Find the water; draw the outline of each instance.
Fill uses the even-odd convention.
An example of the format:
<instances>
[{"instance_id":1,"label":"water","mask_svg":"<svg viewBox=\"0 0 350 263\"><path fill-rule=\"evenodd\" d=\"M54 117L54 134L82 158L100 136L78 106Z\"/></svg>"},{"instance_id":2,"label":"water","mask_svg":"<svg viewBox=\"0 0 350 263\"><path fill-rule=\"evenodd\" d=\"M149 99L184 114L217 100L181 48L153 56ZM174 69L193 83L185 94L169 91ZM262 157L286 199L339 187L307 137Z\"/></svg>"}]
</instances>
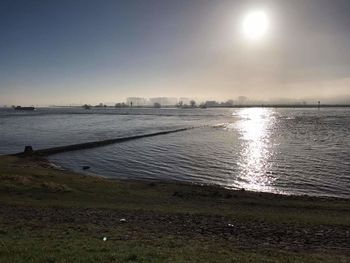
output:
<instances>
[{"instance_id":1,"label":"water","mask_svg":"<svg viewBox=\"0 0 350 263\"><path fill-rule=\"evenodd\" d=\"M303 194L333 196L350 198L350 108L306 109L284 109L262 108L220 109L99 109L91 110L69 109L40 109L34 112L15 112L11 110L0 110L0 154L13 153L23 150L24 145L32 145L35 149L127 136L188 127L200 127L183 132L142 139L86 150L53 155L49 159L66 168L81 172L81 167L87 165L91 167L89 173L102 175L110 178L175 180L180 181L221 185L225 187L290 194Z\"/></svg>"}]
</instances>

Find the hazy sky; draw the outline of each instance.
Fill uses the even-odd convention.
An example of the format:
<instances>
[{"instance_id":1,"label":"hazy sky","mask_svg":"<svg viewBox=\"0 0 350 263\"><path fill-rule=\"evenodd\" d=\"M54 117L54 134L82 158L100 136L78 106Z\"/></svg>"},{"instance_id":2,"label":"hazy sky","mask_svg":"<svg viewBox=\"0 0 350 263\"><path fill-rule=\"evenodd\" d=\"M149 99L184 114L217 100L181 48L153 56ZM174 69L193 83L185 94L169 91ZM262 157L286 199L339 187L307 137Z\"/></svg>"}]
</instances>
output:
<instances>
[{"instance_id":1,"label":"hazy sky","mask_svg":"<svg viewBox=\"0 0 350 263\"><path fill-rule=\"evenodd\" d=\"M122 101L129 96L151 97L160 96L207 98L222 100L244 95L250 98L267 100L284 98L311 99L333 102L350 102L350 0L282 0L278 1L220 0L127 0L123 1L97 0L29 0L0 0L0 104L37 104L42 105L57 104L112 102ZM241 32L243 16L253 10L264 10L269 18L270 27L264 39L254 42L246 39Z\"/></svg>"}]
</instances>

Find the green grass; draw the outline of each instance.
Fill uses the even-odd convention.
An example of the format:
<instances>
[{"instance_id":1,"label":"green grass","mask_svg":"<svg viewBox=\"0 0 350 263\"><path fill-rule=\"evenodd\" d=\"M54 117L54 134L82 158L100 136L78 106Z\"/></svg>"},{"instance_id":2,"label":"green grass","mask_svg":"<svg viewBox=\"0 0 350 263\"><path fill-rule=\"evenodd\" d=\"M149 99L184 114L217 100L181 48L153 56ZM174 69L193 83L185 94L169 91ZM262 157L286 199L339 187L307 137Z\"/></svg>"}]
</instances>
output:
<instances>
[{"instance_id":1,"label":"green grass","mask_svg":"<svg viewBox=\"0 0 350 263\"><path fill-rule=\"evenodd\" d=\"M1 254L2 262L10 261L23 262L219 262L294 262L347 262L346 256L336 255L328 255L297 253L288 253L281 251L262 250L254 251L231 248L226 243L215 243L209 240L201 240L201 242L168 237L153 241L103 241L99 239L81 235L61 240L58 239L47 242L46 237L38 238L30 238L18 236L10 240L4 240L9 248L8 251L1 249Z\"/></svg>"},{"instance_id":2,"label":"green grass","mask_svg":"<svg viewBox=\"0 0 350 263\"><path fill-rule=\"evenodd\" d=\"M176 236L143 236L142 238L124 239L129 230L127 226L114 227L100 234L92 225L83 231L77 231L61 224L49 229L38 229L29 231L28 229L9 229L10 234L1 239L0 250L0 262L7 262L219 262L288 262L348 262L349 258L345 255L298 252L290 252L268 249L238 249L223 241L216 241L206 238L191 240ZM103 236L107 236L107 241L103 241Z\"/></svg>"},{"instance_id":3,"label":"green grass","mask_svg":"<svg viewBox=\"0 0 350 263\"><path fill-rule=\"evenodd\" d=\"M260 221L269 224L292 224L310 226L333 226L350 227L350 205L348 201L339 199L284 196L243 191L231 191L216 187L188 185L184 184L159 182L115 181L52 169L40 160L26 159L19 159L15 157L0 156L0 205L20 207L32 207L38 209L71 209L98 208L119 211L147 211L167 215L187 214L204 216L221 216L244 222ZM190 238L183 234L175 234L160 230L159 234L152 229L138 228L129 224L116 224L109 226L103 226L93 223L76 224L72 222L52 224L45 224L43 219L16 219L12 223L0 215L0 262L172 262L350 262L347 253L324 251L296 251L273 249L252 249L233 246L229 240L200 235ZM109 237L106 242L102 241L103 236Z\"/></svg>"}]
</instances>

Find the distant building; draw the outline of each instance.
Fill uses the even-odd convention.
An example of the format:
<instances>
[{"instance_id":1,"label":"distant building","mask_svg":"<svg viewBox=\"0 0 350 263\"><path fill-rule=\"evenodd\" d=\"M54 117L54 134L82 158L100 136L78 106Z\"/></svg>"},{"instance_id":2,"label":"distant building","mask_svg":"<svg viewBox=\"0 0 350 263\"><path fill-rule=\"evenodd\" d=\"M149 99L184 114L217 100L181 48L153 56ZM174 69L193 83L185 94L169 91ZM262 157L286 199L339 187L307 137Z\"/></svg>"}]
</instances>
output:
<instances>
[{"instance_id":1,"label":"distant building","mask_svg":"<svg viewBox=\"0 0 350 263\"><path fill-rule=\"evenodd\" d=\"M243 105L247 103L248 102L248 98L244 96L239 96L237 99L237 101L239 105Z\"/></svg>"},{"instance_id":2,"label":"distant building","mask_svg":"<svg viewBox=\"0 0 350 263\"><path fill-rule=\"evenodd\" d=\"M150 101L152 105L156 104L160 104L162 106L173 106L177 105L178 101L177 98L169 97L158 97L154 98L150 98Z\"/></svg>"},{"instance_id":3,"label":"distant building","mask_svg":"<svg viewBox=\"0 0 350 263\"><path fill-rule=\"evenodd\" d=\"M225 102L221 103L222 106L227 107L232 107L234 105L234 101L232 100L228 100Z\"/></svg>"},{"instance_id":4,"label":"distant building","mask_svg":"<svg viewBox=\"0 0 350 263\"><path fill-rule=\"evenodd\" d=\"M147 99L146 98L136 97L128 97L126 101L126 104L129 106L137 107L148 106L149 104Z\"/></svg>"},{"instance_id":5,"label":"distant building","mask_svg":"<svg viewBox=\"0 0 350 263\"><path fill-rule=\"evenodd\" d=\"M221 105L216 101L206 101L205 104L206 107L216 107Z\"/></svg>"}]
</instances>

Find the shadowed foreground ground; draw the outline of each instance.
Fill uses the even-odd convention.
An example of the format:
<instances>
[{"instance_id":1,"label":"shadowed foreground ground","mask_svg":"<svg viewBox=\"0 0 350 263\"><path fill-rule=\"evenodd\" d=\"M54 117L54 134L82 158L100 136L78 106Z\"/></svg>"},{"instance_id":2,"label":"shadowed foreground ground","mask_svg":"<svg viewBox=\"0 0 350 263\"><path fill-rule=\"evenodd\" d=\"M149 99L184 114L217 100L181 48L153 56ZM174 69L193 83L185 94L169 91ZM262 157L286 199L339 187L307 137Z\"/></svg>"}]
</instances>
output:
<instances>
[{"instance_id":1,"label":"shadowed foreground ground","mask_svg":"<svg viewBox=\"0 0 350 263\"><path fill-rule=\"evenodd\" d=\"M145 262L350 262L350 207L349 200L327 198L295 197L240 191L231 191L215 187L199 186L160 182L115 181L53 169L45 160L23 159L1 156L0 161L0 262Z\"/></svg>"}]
</instances>

